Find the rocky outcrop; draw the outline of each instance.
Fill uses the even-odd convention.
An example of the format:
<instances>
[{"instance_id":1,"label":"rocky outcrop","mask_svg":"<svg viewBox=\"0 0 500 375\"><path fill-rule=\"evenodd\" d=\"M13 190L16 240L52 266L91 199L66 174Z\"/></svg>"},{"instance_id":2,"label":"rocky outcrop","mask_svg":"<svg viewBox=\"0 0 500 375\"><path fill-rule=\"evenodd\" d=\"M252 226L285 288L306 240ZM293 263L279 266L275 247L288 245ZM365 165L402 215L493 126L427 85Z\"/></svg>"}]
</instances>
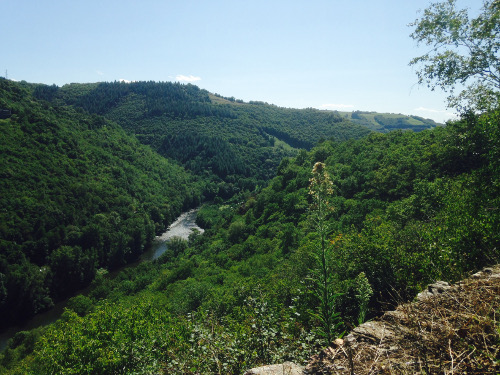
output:
<instances>
[{"instance_id":1,"label":"rocky outcrop","mask_svg":"<svg viewBox=\"0 0 500 375\"><path fill-rule=\"evenodd\" d=\"M436 282L418 295L415 302L400 305L396 310L387 312L381 317L365 323L356 328L342 340L338 340L331 346L312 358L305 370L306 374L405 374L424 373L431 374L456 373L476 373L493 374L500 373L500 341L498 312L500 308L500 265L485 269L454 285L443 282Z\"/></svg>"},{"instance_id":2,"label":"rocky outcrop","mask_svg":"<svg viewBox=\"0 0 500 375\"><path fill-rule=\"evenodd\" d=\"M291 362L284 362L286 363L273 365L259 367L246 371L244 375L302 375L305 367L297 365Z\"/></svg>"},{"instance_id":3,"label":"rocky outcrop","mask_svg":"<svg viewBox=\"0 0 500 375\"><path fill-rule=\"evenodd\" d=\"M427 289L423 291L417 295L417 300L422 300L426 298L434 296L442 293L452 288L452 287L448 282L442 281L437 281L436 283L430 284L428 285Z\"/></svg>"}]
</instances>

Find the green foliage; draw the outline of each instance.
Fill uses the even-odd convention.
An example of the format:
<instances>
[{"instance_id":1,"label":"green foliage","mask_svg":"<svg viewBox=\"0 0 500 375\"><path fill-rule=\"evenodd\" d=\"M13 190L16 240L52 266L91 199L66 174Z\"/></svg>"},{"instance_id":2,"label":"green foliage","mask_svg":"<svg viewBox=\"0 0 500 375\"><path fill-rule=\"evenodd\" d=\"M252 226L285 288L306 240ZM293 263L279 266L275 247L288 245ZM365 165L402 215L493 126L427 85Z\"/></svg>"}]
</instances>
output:
<instances>
[{"instance_id":1,"label":"green foliage","mask_svg":"<svg viewBox=\"0 0 500 375\"><path fill-rule=\"evenodd\" d=\"M84 295L78 295L76 296L71 298L68 302L66 307L70 310L74 311L76 313L80 316L83 316L87 314L91 309L93 304L93 300L90 298Z\"/></svg>"},{"instance_id":2,"label":"green foliage","mask_svg":"<svg viewBox=\"0 0 500 375\"><path fill-rule=\"evenodd\" d=\"M164 82L113 82L93 84L72 84L61 87L54 100L80 107L92 114L99 114L118 123L129 132L136 135L140 142L150 146L162 155L175 160L194 173L211 182L204 192L206 199L220 198L226 199L241 191L252 191L255 187L263 185L274 176L275 170L282 158L294 155L298 148L312 148L320 138L347 139L353 137L357 138L367 134L368 130L344 120L335 113L309 109L305 110L287 109L261 103L257 104L237 102L233 100L223 100L194 85Z\"/></svg>"},{"instance_id":3,"label":"green foliage","mask_svg":"<svg viewBox=\"0 0 500 375\"><path fill-rule=\"evenodd\" d=\"M169 258L177 256L182 253L186 250L188 246L188 242L185 240L179 237L173 237L167 241L167 247L168 247L167 251L169 251Z\"/></svg>"},{"instance_id":4,"label":"green foliage","mask_svg":"<svg viewBox=\"0 0 500 375\"><path fill-rule=\"evenodd\" d=\"M439 278L453 281L482 266L499 261L500 117L498 110L481 116L469 115L444 127L418 133L397 131L344 141L325 140L308 152L304 150L278 163L266 150L260 164L250 161L263 149L275 147L272 136L304 141L320 127L286 126L287 118L295 117L294 124L325 116L312 110L290 112L262 103L249 104L213 97L193 87L147 84L71 85L55 90L36 89L41 101L31 95L36 86L0 80L0 107L12 109L12 117L0 120L2 154L5 161L0 167L1 179L0 244L0 302L3 316L41 310L76 287L93 280L87 295L72 298L60 321L46 328L16 335L0 358L0 372L25 374L64 373L240 373L249 367L288 360L303 362L324 343L325 322L339 314L347 329L373 316L399 298L410 299L428 283ZM191 235L188 241L174 239L161 258L115 274L105 269L136 259L156 233L164 229L180 210L200 202L202 192L215 200L200 207L197 221L205 230L203 235ZM137 123L143 134L164 134L165 138L146 137L155 148L168 140L190 151L199 161L182 160L193 168L218 162L228 167L227 175L208 172L200 183L182 168L162 158L121 131L110 116ZM252 191L253 167L276 165L277 176L262 188ZM197 103L200 114L192 117L175 94ZM228 112L206 122L210 108L217 105ZM245 133L266 115L269 128ZM173 136L182 124L200 131L185 132L185 139ZM159 90L157 99L146 103L144 89ZM248 170L231 171L241 160L248 161ZM78 102L93 114L64 105ZM317 179L311 187L311 170L315 164ZM176 109L169 113L165 98L169 98ZM334 115L324 125L341 124ZM222 124L234 126L234 139ZM220 146L221 158L212 153ZM169 150L181 158L183 152ZM201 124L215 125L212 131ZM240 193L223 202L240 188Z\"/></svg>"},{"instance_id":5,"label":"green foliage","mask_svg":"<svg viewBox=\"0 0 500 375\"><path fill-rule=\"evenodd\" d=\"M30 356L33 352L37 342L46 329L44 328L39 328L28 331L18 331L8 342L8 348L3 351L0 355L0 372L2 373L23 374L23 370L18 369L24 367L24 365L18 366L21 361Z\"/></svg>"},{"instance_id":6,"label":"green foliage","mask_svg":"<svg viewBox=\"0 0 500 375\"><path fill-rule=\"evenodd\" d=\"M33 361L25 372L29 374L49 374L54 373L77 374L116 373L132 373L136 372L145 373L157 372L160 367L161 354L159 344L152 338L158 338L164 335L162 327L170 322L169 315L162 310L156 301L149 299L148 302L137 300L130 301L130 306L110 304L103 304L83 318L71 311L65 312L61 320L49 328L36 344Z\"/></svg>"},{"instance_id":7,"label":"green foliage","mask_svg":"<svg viewBox=\"0 0 500 375\"><path fill-rule=\"evenodd\" d=\"M456 8L456 0L445 0L438 3L434 3L423 11L423 16L410 25L416 28L410 36L415 40L432 48L429 52L412 60L409 65L421 65L422 69L417 72L420 83L425 83L433 89L438 87L451 93L448 99L450 106L464 111L468 110L481 111L497 109L500 103L500 67L498 63L500 18L500 6L497 0L484 0L481 14L470 20L466 9L460 10ZM458 95L454 95L457 86L460 91Z\"/></svg>"},{"instance_id":8,"label":"green foliage","mask_svg":"<svg viewBox=\"0 0 500 375\"><path fill-rule=\"evenodd\" d=\"M338 112L341 116L367 128L375 131L385 133L390 131L399 129L404 130L410 130L418 132L428 129L432 129L440 125L432 120L413 115L409 116L400 114L384 113L361 111L354 111L352 112Z\"/></svg>"},{"instance_id":9,"label":"green foliage","mask_svg":"<svg viewBox=\"0 0 500 375\"><path fill-rule=\"evenodd\" d=\"M325 344L328 345L332 342L334 337L339 334L339 329L342 324L340 317L336 310L337 299L340 295L336 290L334 268L332 264L335 255L332 252L332 246L328 243L329 227L327 219L329 211L334 208L330 206L329 197L333 195L332 182L323 162L316 162L312 171L312 177L310 181L309 193L312 197L312 206L314 226L318 234L318 242L314 256L316 263L315 268L311 269L312 292L318 301L318 305L317 312L312 313L313 317L319 320L320 324L318 331L326 340Z\"/></svg>"},{"instance_id":10,"label":"green foliage","mask_svg":"<svg viewBox=\"0 0 500 375\"><path fill-rule=\"evenodd\" d=\"M202 185L181 167L164 159L126 134L119 126L99 116L81 113L70 107L50 104L58 94L58 87L18 83L0 78L0 108L10 108L12 116L1 121L0 149L2 154L0 192L0 244L2 250L0 254L0 326L8 325L51 307L53 302L68 296L78 289L90 283L100 267L113 268L135 260L151 242L156 232L162 231L182 210L199 202Z\"/></svg>"},{"instance_id":11,"label":"green foliage","mask_svg":"<svg viewBox=\"0 0 500 375\"><path fill-rule=\"evenodd\" d=\"M364 323L368 310L368 304L371 297L373 295L373 291L368 280L363 272L361 272L354 281L356 293L355 295L359 305L359 309L358 324Z\"/></svg>"},{"instance_id":12,"label":"green foliage","mask_svg":"<svg viewBox=\"0 0 500 375\"><path fill-rule=\"evenodd\" d=\"M280 162L277 177L258 193L242 195L224 204L206 204L199 211L198 221L205 227L205 234L187 242L177 241L168 255L119 274L116 278L103 277L100 271L87 298L72 301L65 319L46 331L35 346L17 351L11 346L6 351L12 360L6 360L4 365L10 373L44 373L59 367L66 372L113 373L119 367L126 372L205 373L238 374L249 367L288 360L303 362L325 342L318 327L324 327L318 309L323 294L311 293L311 269L319 270L316 279L321 281L322 249L328 254L327 286L336 286L326 300L334 305L347 329L375 315L397 299L410 299L427 284L437 279L457 280L471 271L500 260L499 245L500 222L497 208L499 203L499 114L495 112L481 117L471 116L445 127L419 133L403 132L372 134L364 139L341 142L325 141L310 152ZM309 193L311 170L319 160L330 174L331 183L315 185L325 187L322 197L336 210L331 210ZM321 203L323 227L311 226L311 216L317 215ZM52 361L42 361L50 353Z\"/></svg>"}]
</instances>

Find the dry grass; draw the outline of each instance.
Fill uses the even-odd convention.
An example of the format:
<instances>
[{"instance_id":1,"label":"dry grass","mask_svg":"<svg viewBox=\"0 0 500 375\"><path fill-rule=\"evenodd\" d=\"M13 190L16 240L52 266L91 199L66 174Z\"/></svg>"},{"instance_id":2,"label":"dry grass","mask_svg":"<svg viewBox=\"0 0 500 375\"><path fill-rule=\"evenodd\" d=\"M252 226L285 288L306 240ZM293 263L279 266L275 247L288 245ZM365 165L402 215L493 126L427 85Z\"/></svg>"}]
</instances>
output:
<instances>
[{"instance_id":1,"label":"dry grass","mask_svg":"<svg viewBox=\"0 0 500 375\"><path fill-rule=\"evenodd\" d=\"M489 272L483 272L452 287L444 292L420 299L416 302L401 305L394 311L388 312L379 319L356 328L341 344L334 348L329 348L313 358L307 369L312 374L500 374L500 267L498 266Z\"/></svg>"}]
</instances>

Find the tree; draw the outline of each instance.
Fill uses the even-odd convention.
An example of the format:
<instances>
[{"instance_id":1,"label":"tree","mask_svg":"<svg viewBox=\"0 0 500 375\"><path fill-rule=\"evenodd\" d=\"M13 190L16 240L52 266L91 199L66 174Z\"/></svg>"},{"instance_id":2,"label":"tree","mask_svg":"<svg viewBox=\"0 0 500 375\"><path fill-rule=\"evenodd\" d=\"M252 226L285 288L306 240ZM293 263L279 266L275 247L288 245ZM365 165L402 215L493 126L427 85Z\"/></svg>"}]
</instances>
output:
<instances>
[{"instance_id":1,"label":"tree","mask_svg":"<svg viewBox=\"0 0 500 375\"><path fill-rule=\"evenodd\" d=\"M422 17L415 20L410 26L416 28L410 36L420 44L432 47L430 51L421 56L411 60L410 65L417 65L422 67L417 73L420 84L424 83L433 90L438 87L449 93L448 105L462 111L483 111L498 108L500 101L500 0L484 0L483 6L479 15L475 18L470 19L467 10L456 10L456 0L445 0L441 2L431 4L423 13Z\"/></svg>"}]
</instances>

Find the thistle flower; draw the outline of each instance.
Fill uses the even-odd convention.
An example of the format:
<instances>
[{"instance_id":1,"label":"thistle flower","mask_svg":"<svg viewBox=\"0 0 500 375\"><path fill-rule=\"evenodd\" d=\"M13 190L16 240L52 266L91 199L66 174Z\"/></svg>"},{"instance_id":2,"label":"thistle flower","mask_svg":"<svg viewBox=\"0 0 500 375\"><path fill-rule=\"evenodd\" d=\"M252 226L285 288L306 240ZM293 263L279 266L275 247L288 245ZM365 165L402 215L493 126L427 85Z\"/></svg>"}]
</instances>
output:
<instances>
[{"instance_id":1,"label":"thistle flower","mask_svg":"<svg viewBox=\"0 0 500 375\"><path fill-rule=\"evenodd\" d=\"M312 178L308 181L310 182L309 189L309 194L314 198L315 202L313 205L317 205L317 202L323 202L331 211L333 208L328 206L329 204L326 198L328 196L332 196L334 192L333 187L333 183L327 171L324 163L320 162L316 162L312 170Z\"/></svg>"}]
</instances>

